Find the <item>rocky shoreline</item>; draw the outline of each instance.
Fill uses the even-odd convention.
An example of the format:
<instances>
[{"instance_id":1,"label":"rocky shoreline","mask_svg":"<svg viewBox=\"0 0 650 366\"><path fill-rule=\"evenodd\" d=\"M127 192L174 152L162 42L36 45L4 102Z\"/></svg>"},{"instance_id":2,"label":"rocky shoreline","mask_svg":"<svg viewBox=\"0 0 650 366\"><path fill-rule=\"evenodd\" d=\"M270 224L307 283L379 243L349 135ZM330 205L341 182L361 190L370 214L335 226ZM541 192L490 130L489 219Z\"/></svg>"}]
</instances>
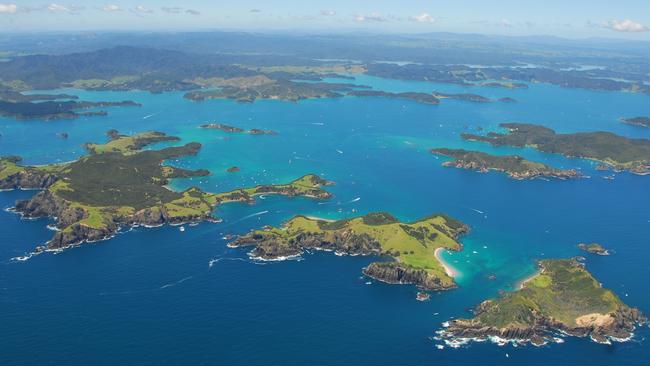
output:
<instances>
[{"instance_id":1,"label":"rocky shoreline","mask_svg":"<svg viewBox=\"0 0 650 366\"><path fill-rule=\"evenodd\" d=\"M374 262L363 269L363 274L376 280L389 284L403 284L414 285L423 290L428 291L437 291L453 289L459 287L454 283L443 283L438 277L430 276L425 270L417 269L395 262Z\"/></svg>"},{"instance_id":2,"label":"rocky shoreline","mask_svg":"<svg viewBox=\"0 0 650 366\"><path fill-rule=\"evenodd\" d=\"M529 161L517 155L498 156L476 151L471 151L460 149L453 149L440 148L436 149L432 149L430 153L446 156L455 159L441 164L446 167L452 167L470 170L485 173L492 171L496 171L506 173L510 178L518 180L529 180L539 178L571 179L578 178L582 176L579 172L573 169L568 170L562 169L556 169L545 164Z\"/></svg>"},{"instance_id":3,"label":"rocky shoreline","mask_svg":"<svg viewBox=\"0 0 650 366\"><path fill-rule=\"evenodd\" d=\"M647 318L637 309L629 307L610 291L601 287L598 281L575 259L568 260L546 260L540 262L540 272L523 283L519 290L505 294L497 299L484 301L474 309L474 317L470 319L458 319L443 323L444 329L438 332L441 338L447 342L465 343L472 340L481 341L491 339L497 339L502 342L530 343L537 346L553 341L554 335L560 333L577 337L590 337L594 342L603 343L620 342L631 338L636 326L647 322Z\"/></svg>"},{"instance_id":4,"label":"rocky shoreline","mask_svg":"<svg viewBox=\"0 0 650 366\"><path fill-rule=\"evenodd\" d=\"M637 309L629 308L623 308L605 316L594 315L585 319L582 325L568 326L551 318L536 314L530 321L533 325L525 326L500 328L485 325L476 321L460 319L450 321L447 328L438 333L443 339L461 341L461 343L469 341L483 341L493 338L520 343L529 343L536 346L540 346L552 341L554 332L576 337L589 337L595 342L609 345L612 341L619 342L627 340L633 336L636 326L644 324L647 320L643 314ZM476 309L476 313L480 314L486 308L490 306L490 302L485 302Z\"/></svg>"}]
</instances>

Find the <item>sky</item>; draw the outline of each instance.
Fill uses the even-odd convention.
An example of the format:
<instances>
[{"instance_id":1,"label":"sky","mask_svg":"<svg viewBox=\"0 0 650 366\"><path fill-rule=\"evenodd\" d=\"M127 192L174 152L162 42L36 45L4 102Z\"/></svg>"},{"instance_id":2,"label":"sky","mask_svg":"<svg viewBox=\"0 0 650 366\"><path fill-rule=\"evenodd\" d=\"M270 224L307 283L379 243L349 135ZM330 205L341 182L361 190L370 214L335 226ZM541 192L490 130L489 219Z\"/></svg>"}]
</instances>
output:
<instances>
[{"instance_id":1,"label":"sky","mask_svg":"<svg viewBox=\"0 0 650 366\"><path fill-rule=\"evenodd\" d=\"M211 0L107 0L56 0L56 2L24 0L0 0L0 32L64 31L199 30L303 31L325 33L360 31L384 33L411 33L444 32L493 34L518 36L527 35L550 35L572 38L603 37L650 41L650 0L642 0L430 0Z\"/></svg>"}]
</instances>

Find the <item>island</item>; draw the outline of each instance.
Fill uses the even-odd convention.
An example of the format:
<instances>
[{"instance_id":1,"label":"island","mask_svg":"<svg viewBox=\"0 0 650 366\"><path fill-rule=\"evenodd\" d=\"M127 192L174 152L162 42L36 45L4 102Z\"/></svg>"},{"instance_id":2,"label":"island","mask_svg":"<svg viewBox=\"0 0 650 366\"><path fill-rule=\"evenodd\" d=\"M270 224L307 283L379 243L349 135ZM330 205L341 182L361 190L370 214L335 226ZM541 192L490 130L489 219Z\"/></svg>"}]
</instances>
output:
<instances>
[{"instance_id":1,"label":"island","mask_svg":"<svg viewBox=\"0 0 650 366\"><path fill-rule=\"evenodd\" d=\"M227 132L236 133L244 132L244 130L240 128L224 124L218 123L210 123L208 124L204 124L200 126L200 128L207 129L215 129Z\"/></svg>"},{"instance_id":2,"label":"island","mask_svg":"<svg viewBox=\"0 0 650 366\"><path fill-rule=\"evenodd\" d=\"M240 170L240 168L236 166L233 166L229 168L226 171L226 172L231 173L239 172Z\"/></svg>"},{"instance_id":3,"label":"island","mask_svg":"<svg viewBox=\"0 0 650 366\"><path fill-rule=\"evenodd\" d=\"M456 287L453 277L453 273L439 258L439 251L444 250L459 251L461 247L458 238L469 230L468 226L446 215L434 215L409 223L403 223L388 213L379 212L342 220L334 221L302 216L297 216L289 220L281 228L267 227L239 237L228 245L233 248L250 246L254 247L250 253L251 257L264 260L279 260L301 255L306 250L320 250L333 251L340 255L370 255L387 257L389 261L374 262L363 269L363 273L367 276L389 284L412 284L424 290L444 290Z\"/></svg>"},{"instance_id":4,"label":"island","mask_svg":"<svg viewBox=\"0 0 650 366\"><path fill-rule=\"evenodd\" d=\"M89 154L67 163L39 166L22 166L18 156L0 158L0 189L35 189L42 190L29 199L17 201L14 210L25 218L48 217L56 221L56 233L46 245L37 247L33 254L45 251L58 251L81 244L110 238L123 228L138 226L148 227L169 224L197 223L203 221L216 221L211 212L215 206L228 202L254 202L254 196L275 194L293 197L300 196L326 200L332 195L320 187L333 183L315 175L306 175L288 184L274 185L263 185L220 193L205 192L195 187L180 191L173 191L167 187L171 179L206 176L210 174L206 169L188 170L162 164L168 159L197 154L202 146L195 142L156 150L152 149L141 150L146 146L159 142L180 140L160 132L150 132L129 136L121 135L112 129L109 133L110 140L103 144L85 144Z\"/></svg>"},{"instance_id":5,"label":"island","mask_svg":"<svg viewBox=\"0 0 650 366\"><path fill-rule=\"evenodd\" d=\"M241 128L219 123L212 123L208 124L200 125L200 128L207 129L214 129L223 131L231 133L241 133L245 132L252 135L277 135L278 133L272 130L267 130L256 128L250 129L248 132Z\"/></svg>"},{"instance_id":6,"label":"island","mask_svg":"<svg viewBox=\"0 0 650 366\"><path fill-rule=\"evenodd\" d=\"M566 170L554 168L542 163L527 160L520 156L515 155L499 156L477 151L471 151L460 149L437 148L431 150L431 153L453 158L455 160L443 162L443 166L460 168L472 170L484 173L492 170L506 173L511 178L520 180L540 178L552 178L565 179L581 177L581 174L574 170Z\"/></svg>"},{"instance_id":7,"label":"island","mask_svg":"<svg viewBox=\"0 0 650 366\"><path fill-rule=\"evenodd\" d=\"M426 93L414 92L405 92L397 93L373 90L354 90L347 93L348 96L365 97L380 97L405 99L409 99L420 103L434 105L438 105L440 102L440 100L431 94Z\"/></svg>"},{"instance_id":8,"label":"island","mask_svg":"<svg viewBox=\"0 0 650 366\"><path fill-rule=\"evenodd\" d=\"M0 116L5 116L14 118L18 120L31 120L38 119L46 121L64 119L73 119L83 117L108 115L106 111L93 111L79 112L82 110L94 108L107 107L141 106L134 101L109 102L93 102L69 100L63 101L48 100L46 101L34 101L31 97L29 101L8 101L0 99Z\"/></svg>"},{"instance_id":9,"label":"island","mask_svg":"<svg viewBox=\"0 0 650 366\"><path fill-rule=\"evenodd\" d=\"M560 134L549 128L539 125L519 123L503 123L500 127L507 129L507 133L490 132L486 136L465 133L461 135L464 140L486 142L496 146L532 147L543 152L561 154L568 157L576 157L594 160L616 170L623 170L642 175L650 174L650 140L628 138L608 132L587 132Z\"/></svg>"},{"instance_id":10,"label":"island","mask_svg":"<svg viewBox=\"0 0 650 366\"><path fill-rule=\"evenodd\" d=\"M485 82L481 84L479 86L486 87L502 88L509 89L527 89L530 87L526 83L498 81L499 82Z\"/></svg>"},{"instance_id":11,"label":"island","mask_svg":"<svg viewBox=\"0 0 650 366\"><path fill-rule=\"evenodd\" d=\"M342 92L346 92L358 88L365 88L367 87L357 85L341 83L311 82L299 82L281 79L266 83L242 87L228 85L212 90L202 90L189 92L185 94L184 98L195 101L202 101L212 99L231 99L241 103L251 103L257 100L281 100L295 102L307 99L329 98L342 97Z\"/></svg>"},{"instance_id":12,"label":"island","mask_svg":"<svg viewBox=\"0 0 650 366\"><path fill-rule=\"evenodd\" d=\"M488 103L493 101L486 97L479 95L475 94L463 93L457 94L443 93L435 91L432 94L435 98L440 99L452 99L470 102L481 103Z\"/></svg>"},{"instance_id":13,"label":"island","mask_svg":"<svg viewBox=\"0 0 650 366\"><path fill-rule=\"evenodd\" d=\"M496 299L484 301L475 310L475 316L470 319L458 319L445 323L447 327L438 333L446 341L460 341L493 339L540 345L553 341L554 333L560 332L571 336L588 337L599 343L628 340L632 335L636 325L645 323L646 319L640 311L625 304L611 290L605 289L576 259L540 260L538 273L522 283L519 290L508 292Z\"/></svg>"},{"instance_id":14,"label":"island","mask_svg":"<svg viewBox=\"0 0 650 366\"><path fill-rule=\"evenodd\" d=\"M504 98L500 98L499 101L505 103L517 103L517 100L513 98L509 97L502 97Z\"/></svg>"},{"instance_id":15,"label":"island","mask_svg":"<svg viewBox=\"0 0 650 366\"><path fill-rule=\"evenodd\" d=\"M636 117L632 118L622 118L619 120L623 123L631 125L643 127L650 128L650 117Z\"/></svg>"},{"instance_id":16,"label":"island","mask_svg":"<svg viewBox=\"0 0 650 366\"><path fill-rule=\"evenodd\" d=\"M600 244L596 243L589 243L591 244L584 243L580 243L579 245L578 243L578 248L589 253L603 256L607 256L610 255L609 251Z\"/></svg>"}]
</instances>

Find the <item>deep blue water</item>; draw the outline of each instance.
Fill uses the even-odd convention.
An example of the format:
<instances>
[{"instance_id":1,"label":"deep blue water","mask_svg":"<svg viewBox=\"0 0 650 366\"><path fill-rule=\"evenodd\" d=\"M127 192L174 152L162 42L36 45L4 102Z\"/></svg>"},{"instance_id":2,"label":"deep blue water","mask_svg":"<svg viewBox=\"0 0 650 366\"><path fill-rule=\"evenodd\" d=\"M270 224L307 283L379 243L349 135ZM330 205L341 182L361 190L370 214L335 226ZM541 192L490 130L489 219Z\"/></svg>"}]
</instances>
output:
<instances>
[{"instance_id":1,"label":"deep blue water","mask_svg":"<svg viewBox=\"0 0 650 366\"><path fill-rule=\"evenodd\" d=\"M461 141L458 134L481 127L486 131L496 130L499 123L517 121L543 124L561 132L605 130L631 137L650 138L650 130L619 124L618 117L650 114L650 96L565 89L541 84L526 90L483 89L362 77L354 82L389 91L421 91L474 92L494 98L512 96L520 103L476 104L447 100L437 107L400 100L353 97L292 103L273 101L239 104L229 101L189 102L179 93L162 94L70 91L87 100L135 100L144 104L142 108L110 108L109 116L52 122L0 120L0 155L19 154L31 165L71 160L83 153L83 142L105 140L105 131L114 127L125 133L156 129L204 144L200 155L171 162L178 166L211 169L212 177L173 182L178 190L195 184L210 192L263 183L285 182L312 171L337 182L331 202L271 197L252 205L232 204L219 207L214 213L225 220L219 224L200 224L181 233L177 228L135 229L106 241L18 263L11 260L51 238L47 220L24 221L12 213L0 211L0 365L82 364L355 365L458 364L580 364L586 360L592 365L648 365L648 328L639 329L634 341L605 347L580 338L541 348L472 344L463 348L438 350L430 338L450 317L469 316L468 309L534 272L534 259L583 255L576 247L578 242L599 241L616 252L608 257L588 256L587 266L604 285L613 289L628 303L650 314L650 295L647 290L650 225L650 178L621 173L613 180L604 180L591 162L545 154L529 149L497 148ZM367 283L360 270L373 258L339 257L323 253L304 256L302 260L273 263L251 263L244 250L228 249L222 237L270 224L276 225L298 213L338 219L378 210L389 211L403 220L413 220L435 212L446 212L471 225L473 231L463 239L464 250L446 257L461 273L458 289L433 295L430 302L416 302L414 287ZM557 166L579 168L592 178L569 181L514 181L500 174L483 174L441 167L442 160L428 153L430 147L465 147L501 154L516 153ZM213 120L246 128L276 129L278 136L235 135L196 127ZM0 206L5 208L35 192L0 192ZM233 164L242 168L238 174L224 173ZM69 132L68 140L57 139L58 132Z\"/></svg>"}]
</instances>

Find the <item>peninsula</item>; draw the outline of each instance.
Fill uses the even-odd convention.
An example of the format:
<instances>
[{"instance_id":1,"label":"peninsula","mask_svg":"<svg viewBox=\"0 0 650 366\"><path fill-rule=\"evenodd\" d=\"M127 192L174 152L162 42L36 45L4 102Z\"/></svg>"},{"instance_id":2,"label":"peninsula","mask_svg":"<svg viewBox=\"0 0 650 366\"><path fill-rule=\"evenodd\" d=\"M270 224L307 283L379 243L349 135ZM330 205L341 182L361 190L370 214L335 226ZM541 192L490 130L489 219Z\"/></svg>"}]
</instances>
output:
<instances>
[{"instance_id":1,"label":"peninsula","mask_svg":"<svg viewBox=\"0 0 650 366\"><path fill-rule=\"evenodd\" d=\"M563 179L576 178L582 176L576 170L570 170L556 169L545 164L527 160L518 155L497 156L477 151L471 151L460 149L437 148L430 151L432 153L453 158L455 160L444 162L442 166L467 169L485 173L491 170L505 173L511 178L519 180L541 178L554 178Z\"/></svg>"},{"instance_id":2,"label":"peninsula","mask_svg":"<svg viewBox=\"0 0 650 366\"><path fill-rule=\"evenodd\" d=\"M288 184L278 185L263 185L220 193L205 192L195 187L179 192L170 190L167 186L171 179L204 176L211 174L206 170L187 170L161 164L168 159L197 154L202 146L194 142L158 150L141 150L146 146L161 141L176 141L180 139L157 132L151 132L130 136L125 136L112 129L109 133L110 139L106 144L86 144L88 154L73 162L41 166L22 166L18 157L7 157L0 159L0 189L37 189L42 190L29 199L17 201L14 210L26 218L50 217L56 221L56 235L44 246L38 247L34 253L62 250L76 245L110 238L123 228L142 225L152 226L213 221L212 211L215 206L228 202L253 202L255 196L274 194L289 196L302 196L320 199L328 199L332 195L320 187L333 184L315 175L307 175Z\"/></svg>"},{"instance_id":3,"label":"peninsula","mask_svg":"<svg viewBox=\"0 0 650 366\"><path fill-rule=\"evenodd\" d=\"M389 214L380 212L338 221L330 221L302 216L297 216L286 222L282 228L267 227L239 237L228 246L233 247L253 246L250 256L265 260L276 260L299 255L306 250L322 250L333 251L342 255L364 255L385 256L392 260L384 262L373 262L362 271L365 275L383 282L394 284L413 284L424 290L444 290L456 287L455 283L445 266L437 257L437 252L444 249L459 251L461 247L458 238L469 230L467 225L445 215L433 215L411 223L402 223Z\"/></svg>"},{"instance_id":4,"label":"peninsula","mask_svg":"<svg viewBox=\"0 0 650 366\"><path fill-rule=\"evenodd\" d=\"M625 340L631 337L636 325L644 323L646 319L638 309L628 307L611 291L602 287L600 283L576 259L539 261L539 273L525 281L517 291L506 293L497 299L484 301L475 310L475 316L471 319L459 319L448 322L448 327L439 333L445 340L484 340L490 337L497 337L507 340L541 345L553 340L553 333L558 332L580 337L589 336L593 340L600 343Z\"/></svg>"},{"instance_id":5,"label":"peninsula","mask_svg":"<svg viewBox=\"0 0 650 366\"><path fill-rule=\"evenodd\" d=\"M641 175L650 174L650 140L644 139L631 139L608 132L586 132L562 134L558 134L552 129L539 125L516 123L507 123L499 125L509 131L505 133L490 132L485 136L465 133L461 136L466 140L487 142L495 146L511 146L522 147L529 146L544 152L561 154L568 157L579 157L598 161L616 170L624 170Z\"/></svg>"}]
</instances>

